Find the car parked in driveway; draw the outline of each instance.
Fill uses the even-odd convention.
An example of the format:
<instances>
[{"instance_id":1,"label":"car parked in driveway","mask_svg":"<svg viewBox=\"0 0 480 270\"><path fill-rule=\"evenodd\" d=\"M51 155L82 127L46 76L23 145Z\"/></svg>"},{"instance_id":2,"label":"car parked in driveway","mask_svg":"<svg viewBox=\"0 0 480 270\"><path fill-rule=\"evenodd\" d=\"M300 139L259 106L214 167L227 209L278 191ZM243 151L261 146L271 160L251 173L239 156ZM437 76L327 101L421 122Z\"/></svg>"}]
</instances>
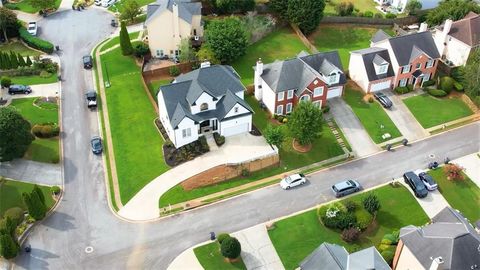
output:
<instances>
[{"instance_id":1,"label":"car parked in driveway","mask_svg":"<svg viewBox=\"0 0 480 270\"><path fill-rule=\"evenodd\" d=\"M306 183L306 179L305 175L300 173L301 174L295 174L288 176L284 178L280 181L280 186L284 189L286 190L296 186L305 184Z\"/></svg>"},{"instance_id":2,"label":"car parked in driveway","mask_svg":"<svg viewBox=\"0 0 480 270\"><path fill-rule=\"evenodd\" d=\"M418 176L422 181L427 189L427 190L432 191L437 189L438 187L437 183L435 181L432 176L428 174L425 172L421 172Z\"/></svg>"},{"instance_id":3,"label":"car parked in driveway","mask_svg":"<svg viewBox=\"0 0 480 270\"><path fill-rule=\"evenodd\" d=\"M98 136L94 136L91 140L91 144L92 152L97 155L102 153L103 149L102 145L102 141L100 137Z\"/></svg>"},{"instance_id":4,"label":"car parked in driveway","mask_svg":"<svg viewBox=\"0 0 480 270\"><path fill-rule=\"evenodd\" d=\"M89 55L85 56L83 56L83 65L85 69L91 69L93 66L93 60L91 56Z\"/></svg>"},{"instance_id":5,"label":"car parked in driveway","mask_svg":"<svg viewBox=\"0 0 480 270\"><path fill-rule=\"evenodd\" d=\"M424 184L417 174L411 171L410 171L403 174L404 181L408 184L414 193L416 197L421 198L425 198L428 194L428 192Z\"/></svg>"},{"instance_id":6,"label":"car parked in driveway","mask_svg":"<svg viewBox=\"0 0 480 270\"><path fill-rule=\"evenodd\" d=\"M10 95L21 94L28 94L32 93L32 90L30 86L22 85L11 85L8 90L8 92Z\"/></svg>"},{"instance_id":7,"label":"car parked in driveway","mask_svg":"<svg viewBox=\"0 0 480 270\"><path fill-rule=\"evenodd\" d=\"M347 180L336 184L331 187L332 190L336 198L341 197L357 192L361 189L361 186L357 181L353 180Z\"/></svg>"},{"instance_id":8,"label":"car parked in driveway","mask_svg":"<svg viewBox=\"0 0 480 270\"><path fill-rule=\"evenodd\" d=\"M393 106L393 104L392 102L384 93L380 92L375 92L374 95L375 99L385 108L389 108Z\"/></svg>"},{"instance_id":9,"label":"car parked in driveway","mask_svg":"<svg viewBox=\"0 0 480 270\"><path fill-rule=\"evenodd\" d=\"M28 23L27 32L34 36L38 35L37 34L38 26L37 28L37 23L35 22L30 22Z\"/></svg>"}]
</instances>

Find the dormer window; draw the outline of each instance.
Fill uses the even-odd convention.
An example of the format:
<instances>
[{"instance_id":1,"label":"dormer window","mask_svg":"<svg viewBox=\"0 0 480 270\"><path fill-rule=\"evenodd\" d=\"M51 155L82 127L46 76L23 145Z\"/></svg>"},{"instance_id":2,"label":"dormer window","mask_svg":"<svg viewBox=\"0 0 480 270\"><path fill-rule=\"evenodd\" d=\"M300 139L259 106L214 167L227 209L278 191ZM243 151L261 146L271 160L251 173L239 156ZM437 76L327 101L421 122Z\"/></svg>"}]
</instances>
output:
<instances>
[{"instance_id":1,"label":"dormer window","mask_svg":"<svg viewBox=\"0 0 480 270\"><path fill-rule=\"evenodd\" d=\"M335 73L331 73L333 74L330 74L328 78L329 82L329 84L333 84L338 83L339 79L339 74Z\"/></svg>"},{"instance_id":2,"label":"dormer window","mask_svg":"<svg viewBox=\"0 0 480 270\"><path fill-rule=\"evenodd\" d=\"M202 103L200 106L200 111L203 111L208 110L208 103Z\"/></svg>"},{"instance_id":3,"label":"dormer window","mask_svg":"<svg viewBox=\"0 0 480 270\"><path fill-rule=\"evenodd\" d=\"M377 75L379 75L387 73L388 67L388 63L380 65L374 64L375 71Z\"/></svg>"},{"instance_id":4,"label":"dormer window","mask_svg":"<svg viewBox=\"0 0 480 270\"><path fill-rule=\"evenodd\" d=\"M239 108L238 107L234 107L234 113L238 113Z\"/></svg>"}]
</instances>

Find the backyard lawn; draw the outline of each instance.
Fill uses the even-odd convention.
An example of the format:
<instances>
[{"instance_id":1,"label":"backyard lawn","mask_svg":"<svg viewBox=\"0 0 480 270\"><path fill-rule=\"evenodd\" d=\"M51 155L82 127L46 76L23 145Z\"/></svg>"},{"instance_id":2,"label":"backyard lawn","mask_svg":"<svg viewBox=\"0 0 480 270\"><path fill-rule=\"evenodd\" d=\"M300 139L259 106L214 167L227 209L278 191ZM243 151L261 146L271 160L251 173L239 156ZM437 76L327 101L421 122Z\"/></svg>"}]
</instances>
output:
<instances>
[{"instance_id":1,"label":"backyard lawn","mask_svg":"<svg viewBox=\"0 0 480 270\"><path fill-rule=\"evenodd\" d=\"M378 13L382 13L377 9L375 7L377 4L372 0L356 0L352 1L349 1L354 4L354 8L359 10L359 12L365 13L363 12L369 11L373 13L373 14ZM344 1L340 0L329 0L331 1L326 1L326 5L324 11L325 15L336 16L337 14L336 9L335 11L335 6L340 3Z\"/></svg>"},{"instance_id":2,"label":"backyard lawn","mask_svg":"<svg viewBox=\"0 0 480 270\"><path fill-rule=\"evenodd\" d=\"M104 77L106 65L108 69L108 73L111 87L105 89L107 101L112 140L114 149L118 179L122 203L127 203L135 194L156 177L170 169L164 162L162 147L164 142L154 124L154 120L157 116L146 94L141 81L140 69L133 58L122 55L119 47L107 53L101 56L102 66ZM136 128L131 128L133 123Z\"/></svg>"},{"instance_id":3,"label":"backyard lawn","mask_svg":"<svg viewBox=\"0 0 480 270\"><path fill-rule=\"evenodd\" d=\"M32 61L32 56L36 56L41 54L41 52L34 50L29 48L19 41L11 41L7 44L4 44L0 45L0 50L4 52L15 51L13 52L19 53L23 56L25 57L29 55Z\"/></svg>"},{"instance_id":4,"label":"backyard lawn","mask_svg":"<svg viewBox=\"0 0 480 270\"><path fill-rule=\"evenodd\" d=\"M474 114L471 110L460 98L454 97L436 98L427 94L423 94L405 99L403 101L423 128L429 128L458 119Z\"/></svg>"},{"instance_id":5,"label":"backyard lawn","mask_svg":"<svg viewBox=\"0 0 480 270\"><path fill-rule=\"evenodd\" d=\"M33 85L40 84L48 84L57 82L58 80L57 76L53 74L52 74L48 77L40 77L39 75L29 76L19 76L11 77L12 83L13 84Z\"/></svg>"},{"instance_id":6,"label":"backyard lawn","mask_svg":"<svg viewBox=\"0 0 480 270\"><path fill-rule=\"evenodd\" d=\"M347 86L344 97L346 102L352 109L362 124L369 135L376 144L381 143L384 141L381 136L386 133L391 134L391 139L402 136L400 132L380 105L375 101L372 103L367 103L362 99L364 95L360 90L355 90ZM382 124L384 128L380 128Z\"/></svg>"},{"instance_id":7,"label":"backyard lawn","mask_svg":"<svg viewBox=\"0 0 480 270\"><path fill-rule=\"evenodd\" d=\"M370 41L372 37L380 28L362 26L352 25L321 24L313 34L308 38L320 52L338 50L344 70L348 69L350 55L350 51L362 49L370 47ZM381 28L389 34L393 34L392 30L389 28Z\"/></svg>"},{"instance_id":8,"label":"backyard lawn","mask_svg":"<svg viewBox=\"0 0 480 270\"><path fill-rule=\"evenodd\" d=\"M31 0L21 0L23 1L19 1L16 3L4 3L5 7L12 9L18 10L29 13L36 13L41 9L32 6ZM62 0L55 0L55 7L57 10L60 5Z\"/></svg>"},{"instance_id":9,"label":"backyard lawn","mask_svg":"<svg viewBox=\"0 0 480 270\"><path fill-rule=\"evenodd\" d=\"M470 179L464 173L465 179L454 181L448 180L442 168L439 169L429 171L429 174L435 179L439 186L439 190L446 200L453 208L458 210L472 223L473 223L480 219L480 188Z\"/></svg>"},{"instance_id":10,"label":"backyard lawn","mask_svg":"<svg viewBox=\"0 0 480 270\"><path fill-rule=\"evenodd\" d=\"M384 235L407 225L422 225L428 222L428 218L420 206L406 188L402 186L394 187L390 185L385 186L374 190L381 204L381 208L377 215L377 225L372 228L368 228L355 243L351 244L346 243L341 239L339 231L328 229L320 222L315 209L277 222L275 222L275 228L269 231L270 238L282 262L286 269L294 269L298 267L299 263L321 244L325 242L342 245L350 252L372 246L378 246ZM365 194L359 194L347 199L360 203Z\"/></svg>"},{"instance_id":11,"label":"backyard lawn","mask_svg":"<svg viewBox=\"0 0 480 270\"><path fill-rule=\"evenodd\" d=\"M120 41L119 36L116 36L105 42L101 49L101 53L116 45L119 45ZM129 33L129 36L131 40L137 39L139 36L140 31L139 33L138 31L136 32Z\"/></svg>"},{"instance_id":12,"label":"backyard lawn","mask_svg":"<svg viewBox=\"0 0 480 270\"><path fill-rule=\"evenodd\" d=\"M282 60L294 57L303 50L308 52L308 50L290 27L285 27L271 33L257 42L247 47L245 55L231 64L239 74L241 78L242 83L246 86L253 84L254 80L254 72L253 67L258 59L262 57L262 62L266 64L273 62L276 60Z\"/></svg>"},{"instance_id":13,"label":"backyard lawn","mask_svg":"<svg viewBox=\"0 0 480 270\"><path fill-rule=\"evenodd\" d=\"M219 269L224 270L247 269L243 262L241 258L238 262L232 263L225 262L225 258L221 255L220 251L220 247L217 241L212 243L201 246L194 248L194 252L198 260L202 266L206 270L215 270Z\"/></svg>"},{"instance_id":14,"label":"backyard lawn","mask_svg":"<svg viewBox=\"0 0 480 270\"><path fill-rule=\"evenodd\" d=\"M148 87L150 92L157 103L157 96L160 85L161 86L168 84L172 82L173 78L164 78L166 79L162 79L151 81L148 83L147 84Z\"/></svg>"},{"instance_id":15,"label":"backyard lawn","mask_svg":"<svg viewBox=\"0 0 480 270\"><path fill-rule=\"evenodd\" d=\"M22 195L23 192L31 192L33 188L33 184L16 181L3 179L5 180L0 181L0 217L3 216L4 212L10 208L15 207L20 207L25 210L27 209L23 202ZM54 202L50 191L50 187L46 186L39 186L44 195L47 208L49 209L53 206Z\"/></svg>"}]
</instances>

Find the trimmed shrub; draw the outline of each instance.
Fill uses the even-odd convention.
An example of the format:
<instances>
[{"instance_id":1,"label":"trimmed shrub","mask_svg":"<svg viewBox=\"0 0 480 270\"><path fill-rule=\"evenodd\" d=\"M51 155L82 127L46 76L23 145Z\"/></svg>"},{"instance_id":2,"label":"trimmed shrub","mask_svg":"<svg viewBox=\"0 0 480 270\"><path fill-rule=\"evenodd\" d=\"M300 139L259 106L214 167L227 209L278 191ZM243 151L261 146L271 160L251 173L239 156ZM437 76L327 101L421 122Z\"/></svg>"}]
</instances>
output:
<instances>
[{"instance_id":1,"label":"trimmed shrub","mask_svg":"<svg viewBox=\"0 0 480 270\"><path fill-rule=\"evenodd\" d=\"M37 124L33 126L31 131L32 131L33 134L37 137L42 137L42 130L43 126Z\"/></svg>"},{"instance_id":2,"label":"trimmed shrub","mask_svg":"<svg viewBox=\"0 0 480 270\"><path fill-rule=\"evenodd\" d=\"M356 218L354 214L347 211L345 206L341 202L337 202L332 204L320 207L317 211L318 216L324 225L329 228L342 230L354 226L356 223Z\"/></svg>"},{"instance_id":3,"label":"trimmed shrub","mask_svg":"<svg viewBox=\"0 0 480 270\"><path fill-rule=\"evenodd\" d=\"M409 91L413 91L413 86L414 85L410 84L405 87L407 87Z\"/></svg>"},{"instance_id":4,"label":"trimmed shrub","mask_svg":"<svg viewBox=\"0 0 480 270\"><path fill-rule=\"evenodd\" d=\"M456 91L463 92L464 90L464 88L462 84L458 82L454 82L454 88Z\"/></svg>"},{"instance_id":5,"label":"trimmed shrub","mask_svg":"<svg viewBox=\"0 0 480 270\"><path fill-rule=\"evenodd\" d=\"M368 99L369 104L370 103L373 103L374 102L374 98L370 96Z\"/></svg>"},{"instance_id":6,"label":"trimmed shrub","mask_svg":"<svg viewBox=\"0 0 480 270\"><path fill-rule=\"evenodd\" d=\"M365 209L367 211L374 216L375 216L378 211L381 207L381 206L380 202L378 198L374 193L370 192L367 196L362 199L362 202Z\"/></svg>"},{"instance_id":7,"label":"trimmed shrub","mask_svg":"<svg viewBox=\"0 0 480 270\"><path fill-rule=\"evenodd\" d=\"M387 13L385 16L385 18L389 19L393 19L397 18L397 15L392 13Z\"/></svg>"},{"instance_id":8,"label":"trimmed shrub","mask_svg":"<svg viewBox=\"0 0 480 270\"><path fill-rule=\"evenodd\" d=\"M354 212L357 208L358 206L356 202L352 201L348 200L350 201L346 201L342 204L344 204L348 212Z\"/></svg>"},{"instance_id":9,"label":"trimmed shrub","mask_svg":"<svg viewBox=\"0 0 480 270\"><path fill-rule=\"evenodd\" d=\"M222 257L223 256L229 259L235 259L239 257L241 252L241 245L239 241L234 237L228 237L222 241L220 250L221 250Z\"/></svg>"},{"instance_id":10,"label":"trimmed shrub","mask_svg":"<svg viewBox=\"0 0 480 270\"><path fill-rule=\"evenodd\" d=\"M47 53L50 54L54 51L54 47L53 44L45 40L36 37L31 35L23 26L19 30L20 38L29 46Z\"/></svg>"},{"instance_id":11,"label":"trimmed shrub","mask_svg":"<svg viewBox=\"0 0 480 270\"><path fill-rule=\"evenodd\" d=\"M2 88L3 87L8 88L12 83L11 79L8 77L2 77L0 83Z\"/></svg>"},{"instance_id":12,"label":"trimmed shrub","mask_svg":"<svg viewBox=\"0 0 480 270\"><path fill-rule=\"evenodd\" d=\"M385 239L385 238L381 240L381 244L386 245L392 245L392 241L388 239Z\"/></svg>"},{"instance_id":13,"label":"trimmed shrub","mask_svg":"<svg viewBox=\"0 0 480 270\"><path fill-rule=\"evenodd\" d=\"M217 236L217 240L219 244L223 244L221 243L226 239L231 237L229 234L225 233L221 233Z\"/></svg>"},{"instance_id":14,"label":"trimmed shrub","mask_svg":"<svg viewBox=\"0 0 480 270\"><path fill-rule=\"evenodd\" d=\"M51 194L58 195L60 193L61 189L59 186L52 186L50 189L50 191L53 193Z\"/></svg>"},{"instance_id":15,"label":"trimmed shrub","mask_svg":"<svg viewBox=\"0 0 480 270\"><path fill-rule=\"evenodd\" d=\"M447 93L450 93L453 89L455 81L451 77L445 76L446 77L442 77L440 80L439 88Z\"/></svg>"},{"instance_id":16,"label":"trimmed shrub","mask_svg":"<svg viewBox=\"0 0 480 270\"><path fill-rule=\"evenodd\" d=\"M379 19L383 18L383 14L379 13L375 13L374 16L374 18L378 18Z\"/></svg>"},{"instance_id":17,"label":"trimmed shrub","mask_svg":"<svg viewBox=\"0 0 480 270\"><path fill-rule=\"evenodd\" d=\"M366 11L365 13L364 11L364 17L367 17L372 18L374 14L372 14L374 13L370 11Z\"/></svg>"},{"instance_id":18,"label":"trimmed shrub","mask_svg":"<svg viewBox=\"0 0 480 270\"><path fill-rule=\"evenodd\" d=\"M180 68L179 70L178 66L171 66L169 69L169 73L172 77L176 77L176 76L180 75Z\"/></svg>"},{"instance_id":19,"label":"trimmed shrub","mask_svg":"<svg viewBox=\"0 0 480 270\"><path fill-rule=\"evenodd\" d=\"M354 212L357 221L357 225L359 228L359 229L363 231L364 230L372 223L373 217L370 213L363 208L359 208Z\"/></svg>"},{"instance_id":20,"label":"trimmed shrub","mask_svg":"<svg viewBox=\"0 0 480 270\"><path fill-rule=\"evenodd\" d=\"M39 75L40 77L45 78L50 78L48 77L52 76L52 74L44 70L42 70Z\"/></svg>"},{"instance_id":21,"label":"trimmed shrub","mask_svg":"<svg viewBox=\"0 0 480 270\"><path fill-rule=\"evenodd\" d=\"M217 145L218 146L222 146L225 142L225 137L220 135L220 134L216 132L212 134L214 135L213 136L215 141Z\"/></svg>"},{"instance_id":22,"label":"trimmed shrub","mask_svg":"<svg viewBox=\"0 0 480 270\"><path fill-rule=\"evenodd\" d=\"M283 117L282 123L287 123L288 122L288 118L286 116L284 119Z\"/></svg>"},{"instance_id":23,"label":"trimmed shrub","mask_svg":"<svg viewBox=\"0 0 480 270\"><path fill-rule=\"evenodd\" d=\"M395 253L389 250L384 250L386 251L381 252L381 255L384 259L389 265L393 262L394 254Z\"/></svg>"},{"instance_id":24,"label":"trimmed shrub","mask_svg":"<svg viewBox=\"0 0 480 270\"><path fill-rule=\"evenodd\" d=\"M442 90L436 89L435 89L432 88L427 90L429 94L435 97L443 97L447 95L448 93Z\"/></svg>"},{"instance_id":25,"label":"trimmed shrub","mask_svg":"<svg viewBox=\"0 0 480 270\"><path fill-rule=\"evenodd\" d=\"M406 87L399 87L401 86L397 87L394 89L395 93L400 94L404 94L410 92L410 89Z\"/></svg>"},{"instance_id":26,"label":"trimmed shrub","mask_svg":"<svg viewBox=\"0 0 480 270\"><path fill-rule=\"evenodd\" d=\"M384 240L390 242L390 244L396 244L398 241L398 235L396 238L395 235L391 234L385 234L382 240L382 243L386 243L388 242L383 242Z\"/></svg>"},{"instance_id":27,"label":"trimmed shrub","mask_svg":"<svg viewBox=\"0 0 480 270\"><path fill-rule=\"evenodd\" d=\"M17 227L24 219L24 210L19 207L12 207L14 208L9 208L9 209L5 211L4 216L5 220L8 217L10 217L15 223Z\"/></svg>"},{"instance_id":28,"label":"trimmed shrub","mask_svg":"<svg viewBox=\"0 0 480 270\"><path fill-rule=\"evenodd\" d=\"M427 87L435 85L435 80L429 80L424 82L423 82L422 86L425 87Z\"/></svg>"},{"instance_id":29,"label":"trimmed shrub","mask_svg":"<svg viewBox=\"0 0 480 270\"><path fill-rule=\"evenodd\" d=\"M149 52L149 48L148 45L144 43L139 43L141 44L137 44L134 48L134 55L139 58L145 55Z\"/></svg>"},{"instance_id":30,"label":"trimmed shrub","mask_svg":"<svg viewBox=\"0 0 480 270\"><path fill-rule=\"evenodd\" d=\"M351 227L353 228L349 228L342 231L341 236L342 240L343 240L348 243L351 243L357 240L360 235L360 230L357 228Z\"/></svg>"},{"instance_id":31,"label":"trimmed shrub","mask_svg":"<svg viewBox=\"0 0 480 270\"><path fill-rule=\"evenodd\" d=\"M43 138L48 138L53 137L53 129L51 125L44 125L41 130L41 134Z\"/></svg>"},{"instance_id":32,"label":"trimmed shrub","mask_svg":"<svg viewBox=\"0 0 480 270\"><path fill-rule=\"evenodd\" d=\"M335 8L336 11L339 16L349 16L353 13L354 9L354 7L353 3L349 2L342 2L338 4L337 4Z\"/></svg>"}]
</instances>

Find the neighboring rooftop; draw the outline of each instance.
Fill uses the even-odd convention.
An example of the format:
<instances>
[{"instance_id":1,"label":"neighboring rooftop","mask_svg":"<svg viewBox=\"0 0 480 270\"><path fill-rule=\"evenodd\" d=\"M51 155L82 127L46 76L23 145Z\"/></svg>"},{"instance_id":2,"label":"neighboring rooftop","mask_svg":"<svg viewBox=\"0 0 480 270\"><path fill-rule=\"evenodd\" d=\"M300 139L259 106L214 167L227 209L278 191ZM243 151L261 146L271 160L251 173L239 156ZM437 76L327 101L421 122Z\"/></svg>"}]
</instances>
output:
<instances>
[{"instance_id":1,"label":"neighboring rooftop","mask_svg":"<svg viewBox=\"0 0 480 270\"><path fill-rule=\"evenodd\" d=\"M392 48L395 57L399 65L402 66L407 65L413 60L421 54L425 54L433 59L441 57L436 46L433 38L431 32L427 31L423 31L425 32L420 32L396 37L392 37L388 39Z\"/></svg>"},{"instance_id":2,"label":"neighboring rooftop","mask_svg":"<svg viewBox=\"0 0 480 270\"><path fill-rule=\"evenodd\" d=\"M190 0L158 0L153 4L147 5L147 14L146 23L150 22L150 19L162 13L163 11L168 10L173 13L173 6L174 4L178 5L178 16L182 19L188 23L192 23L192 17L195 15L201 15L201 10L202 6L201 2L193 2Z\"/></svg>"},{"instance_id":3,"label":"neighboring rooftop","mask_svg":"<svg viewBox=\"0 0 480 270\"><path fill-rule=\"evenodd\" d=\"M375 43L383 40L391 38L391 36L387 34L387 33L380 29L374 34L371 40L371 42Z\"/></svg>"},{"instance_id":4,"label":"neighboring rooftop","mask_svg":"<svg viewBox=\"0 0 480 270\"><path fill-rule=\"evenodd\" d=\"M459 40L472 47L480 46L480 15L475 13L470 11L463 19L453 22L450 30L448 34L453 37Z\"/></svg>"},{"instance_id":5,"label":"neighboring rooftop","mask_svg":"<svg viewBox=\"0 0 480 270\"><path fill-rule=\"evenodd\" d=\"M389 54L387 49L375 47L368 48L350 52L353 54L358 54L362 55L365 70L369 81L374 81L385 78L394 76L394 73ZM388 63L389 65L386 73L377 75L375 70L374 63L378 65Z\"/></svg>"}]
</instances>

